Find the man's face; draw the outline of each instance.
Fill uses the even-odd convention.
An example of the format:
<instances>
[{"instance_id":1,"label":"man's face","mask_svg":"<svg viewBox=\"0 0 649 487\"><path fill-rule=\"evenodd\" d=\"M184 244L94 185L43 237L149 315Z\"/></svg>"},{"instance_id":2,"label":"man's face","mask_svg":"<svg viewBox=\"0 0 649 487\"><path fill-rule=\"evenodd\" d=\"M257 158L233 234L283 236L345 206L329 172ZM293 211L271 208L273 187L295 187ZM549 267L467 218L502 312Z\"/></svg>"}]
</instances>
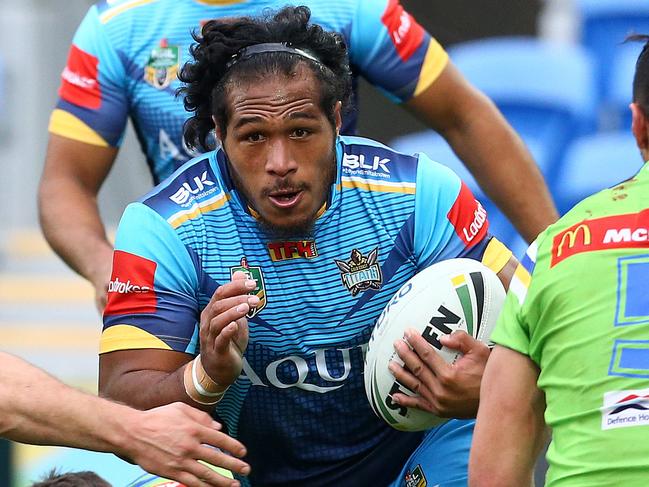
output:
<instances>
[{"instance_id":1,"label":"man's face","mask_svg":"<svg viewBox=\"0 0 649 487\"><path fill-rule=\"evenodd\" d=\"M225 139L217 126L217 132L230 162L230 171L236 187L246 199L249 206L256 211L262 223L278 234L303 234L308 232L316 218L318 212L325 202L335 177L335 130L320 107L319 82L308 67L298 63L294 76L273 75L262 82L231 84L226 97L230 113ZM340 127L340 106L336 105L336 128Z\"/></svg>"}]
</instances>

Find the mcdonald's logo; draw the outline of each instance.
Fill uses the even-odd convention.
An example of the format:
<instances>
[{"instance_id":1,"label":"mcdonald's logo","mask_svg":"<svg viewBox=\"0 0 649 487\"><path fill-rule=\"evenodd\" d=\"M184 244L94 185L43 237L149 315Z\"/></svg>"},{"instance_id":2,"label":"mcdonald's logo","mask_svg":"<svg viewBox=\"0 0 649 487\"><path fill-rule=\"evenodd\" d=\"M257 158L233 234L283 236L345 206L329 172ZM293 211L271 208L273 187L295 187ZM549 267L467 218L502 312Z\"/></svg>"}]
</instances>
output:
<instances>
[{"instance_id":1,"label":"mcdonald's logo","mask_svg":"<svg viewBox=\"0 0 649 487\"><path fill-rule=\"evenodd\" d=\"M577 244L577 237L580 231L583 231L583 246L587 246L591 244L591 233L590 229L587 225L583 224L579 224L574 230L569 230L565 231L561 237L560 242L557 249L557 256L560 257L563 251L563 247L567 239L568 243L568 248L571 249Z\"/></svg>"},{"instance_id":2,"label":"mcdonald's logo","mask_svg":"<svg viewBox=\"0 0 649 487\"><path fill-rule=\"evenodd\" d=\"M587 247L591 245L592 239L590 226L584 223L580 223L555 236L553 242L551 267L555 265L562 260L572 255L585 251Z\"/></svg>"}]
</instances>

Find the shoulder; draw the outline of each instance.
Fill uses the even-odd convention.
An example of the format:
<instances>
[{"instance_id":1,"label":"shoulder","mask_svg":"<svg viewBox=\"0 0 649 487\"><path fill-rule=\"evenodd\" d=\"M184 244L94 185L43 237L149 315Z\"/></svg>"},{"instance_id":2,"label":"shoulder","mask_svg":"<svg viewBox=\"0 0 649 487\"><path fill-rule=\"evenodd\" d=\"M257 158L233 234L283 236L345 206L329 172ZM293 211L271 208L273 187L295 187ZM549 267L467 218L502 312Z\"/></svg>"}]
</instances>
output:
<instances>
[{"instance_id":1,"label":"shoulder","mask_svg":"<svg viewBox=\"0 0 649 487\"><path fill-rule=\"evenodd\" d=\"M347 136L341 137L343 151L342 158L342 172L343 178L352 178L369 180L391 184L403 184L405 188L409 185L414 189L417 177L417 169L419 161L419 156L400 153L381 143L367 138Z\"/></svg>"},{"instance_id":2,"label":"shoulder","mask_svg":"<svg viewBox=\"0 0 649 487\"><path fill-rule=\"evenodd\" d=\"M151 208L175 228L184 222L195 217L208 210L226 201L227 197L225 192L223 183L218 170L213 162L215 158L215 152L209 152L188 161L171 175L139 200L143 204Z\"/></svg>"},{"instance_id":3,"label":"shoulder","mask_svg":"<svg viewBox=\"0 0 649 487\"><path fill-rule=\"evenodd\" d=\"M131 22L135 17L146 17L159 12L163 12L165 7L170 6L173 2L166 0L104 0L96 3L95 6L99 19L102 24Z\"/></svg>"}]
</instances>

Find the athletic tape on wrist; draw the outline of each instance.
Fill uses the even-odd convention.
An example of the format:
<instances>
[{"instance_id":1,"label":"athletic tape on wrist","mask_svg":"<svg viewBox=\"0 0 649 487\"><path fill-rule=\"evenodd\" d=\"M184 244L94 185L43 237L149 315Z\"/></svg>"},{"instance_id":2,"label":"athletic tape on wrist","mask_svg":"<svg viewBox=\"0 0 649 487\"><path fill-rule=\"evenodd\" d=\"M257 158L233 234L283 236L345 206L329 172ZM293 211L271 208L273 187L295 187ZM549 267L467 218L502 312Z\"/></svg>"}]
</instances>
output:
<instances>
[{"instance_id":1,"label":"athletic tape on wrist","mask_svg":"<svg viewBox=\"0 0 649 487\"><path fill-rule=\"evenodd\" d=\"M210 378L204 370L200 361L200 354L197 357L185 366L183 377L184 386L187 394L191 399L200 404L205 405L213 405L219 402L227 390L227 388L219 392L207 389L214 389L221 386Z\"/></svg>"}]
</instances>

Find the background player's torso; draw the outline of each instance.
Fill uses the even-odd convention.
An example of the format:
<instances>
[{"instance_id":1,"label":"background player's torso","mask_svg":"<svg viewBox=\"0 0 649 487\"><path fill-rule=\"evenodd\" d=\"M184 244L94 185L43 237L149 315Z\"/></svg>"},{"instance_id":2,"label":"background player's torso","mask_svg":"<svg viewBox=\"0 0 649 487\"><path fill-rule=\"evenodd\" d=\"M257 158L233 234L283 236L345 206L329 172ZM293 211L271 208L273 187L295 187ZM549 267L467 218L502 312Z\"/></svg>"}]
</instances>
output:
<instances>
[{"instance_id":1,"label":"background player's torso","mask_svg":"<svg viewBox=\"0 0 649 487\"><path fill-rule=\"evenodd\" d=\"M156 183L168 176L183 163L197 154L187 148L182 138L183 123L189 116L176 92L181 85L177 79L178 70L190 59L189 48L194 41L191 35L193 31L199 33L201 25L212 18L225 19L273 11L285 6L287 2L279 0L212 2L158 0L141 2L100 2L86 17L77 32L63 80L58 109L71 114L92 130L109 145L119 145L127 115L132 119ZM360 72L373 83L381 87L395 99L409 99L417 89L424 61L431 66L428 74L421 78L430 84L446 61L446 53L434 42L434 56L427 55L431 38L397 3L380 0L363 3L345 0L312 0L307 3L312 12L311 22L343 35L348 46L354 77ZM60 113L55 113L49 129L64 136L71 136ZM353 110L345 116L342 133L355 133L356 114Z\"/></svg>"}]
</instances>

